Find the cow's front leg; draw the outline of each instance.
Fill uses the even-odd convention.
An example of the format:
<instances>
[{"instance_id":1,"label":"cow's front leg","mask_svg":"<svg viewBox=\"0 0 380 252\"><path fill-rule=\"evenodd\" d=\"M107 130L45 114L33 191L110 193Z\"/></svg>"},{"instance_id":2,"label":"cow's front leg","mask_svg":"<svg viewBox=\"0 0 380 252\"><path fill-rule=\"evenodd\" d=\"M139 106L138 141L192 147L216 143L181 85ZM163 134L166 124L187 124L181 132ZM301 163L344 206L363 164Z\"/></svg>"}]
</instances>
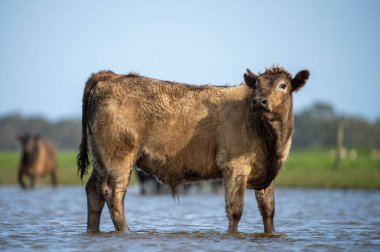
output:
<instances>
[{"instance_id":1,"label":"cow's front leg","mask_svg":"<svg viewBox=\"0 0 380 252\"><path fill-rule=\"evenodd\" d=\"M244 206L244 195L246 187L247 181L247 176L243 174L238 174L233 171L228 171L224 173L225 197L225 203L227 216L229 224L228 231L230 233L234 233L238 231L238 224L242 215Z\"/></svg>"},{"instance_id":2,"label":"cow's front leg","mask_svg":"<svg viewBox=\"0 0 380 252\"><path fill-rule=\"evenodd\" d=\"M57 175L57 171L55 168L53 171L52 170L50 174L52 186L55 188L57 187L58 183Z\"/></svg>"},{"instance_id":3,"label":"cow's front leg","mask_svg":"<svg viewBox=\"0 0 380 252\"><path fill-rule=\"evenodd\" d=\"M274 184L274 179L271 184L265 189L255 191L255 194L258 205L258 207L262 216L264 227L264 232L267 233L275 233L274 223L273 220L275 212L275 202L274 189L275 185Z\"/></svg>"},{"instance_id":4,"label":"cow's front leg","mask_svg":"<svg viewBox=\"0 0 380 252\"><path fill-rule=\"evenodd\" d=\"M20 185L22 189L26 189L26 185L23 179L24 173L24 169L21 167L20 166L18 173L18 179L19 185Z\"/></svg>"}]
</instances>

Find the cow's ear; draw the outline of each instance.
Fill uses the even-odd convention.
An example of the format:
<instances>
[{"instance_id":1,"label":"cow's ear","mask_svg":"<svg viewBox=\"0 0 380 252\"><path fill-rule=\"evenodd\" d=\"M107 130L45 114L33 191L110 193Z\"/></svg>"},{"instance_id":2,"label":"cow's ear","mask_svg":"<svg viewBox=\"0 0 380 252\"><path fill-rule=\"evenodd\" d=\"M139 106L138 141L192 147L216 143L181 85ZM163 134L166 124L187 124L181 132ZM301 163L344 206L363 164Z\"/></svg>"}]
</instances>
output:
<instances>
[{"instance_id":1,"label":"cow's ear","mask_svg":"<svg viewBox=\"0 0 380 252\"><path fill-rule=\"evenodd\" d=\"M297 91L299 91L306 83L310 75L310 74L309 70L304 69L304 70L299 71L292 80L291 82L292 88L292 92Z\"/></svg>"},{"instance_id":2,"label":"cow's ear","mask_svg":"<svg viewBox=\"0 0 380 252\"><path fill-rule=\"evenodd\" d=\"M247 73L244 74L244 80L246 85L252 88L253 88L256 83L257 77L252 71L251 73L251 70L247 68Z\"/></svg>"}]
</instances>

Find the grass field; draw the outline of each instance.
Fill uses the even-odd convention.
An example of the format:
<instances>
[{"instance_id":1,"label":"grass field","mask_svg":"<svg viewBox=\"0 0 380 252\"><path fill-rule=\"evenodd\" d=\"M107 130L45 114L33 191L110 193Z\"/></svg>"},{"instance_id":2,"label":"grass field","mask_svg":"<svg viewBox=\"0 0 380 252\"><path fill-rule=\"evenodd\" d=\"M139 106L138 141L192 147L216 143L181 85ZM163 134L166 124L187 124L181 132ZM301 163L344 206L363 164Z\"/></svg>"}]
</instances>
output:
<instances>
[{"instance_id":1,"label":"grass field","mask_svg":"<svg viewBox=\"0 0 380 252\"><path fill-rule=\"evenodd\" d=\"M284 168L276 179L276 186L297 187L310 187L333 188L353 188L380 189L380 159L371 159L369 150L357 150L357 158L352 160L348 159L343 159L340 169L334 169L334 156L328 149L318 150L292 151ZM59 174L59 184L64 185L83 184L77 176L76 161L76 152L66 152L58 152ZM0 185L11 185L17 183L17 169L20 156L19 152L0 152ZM41 183L49 183L49 179L45 177ZM135 183L135 178L133 175L131 183ZM83 185L88 178L87 175L84 179Z\"/></svg>"},{"instance_id":2,"label":"grass field","mask_svg":"<svg viewBox=\"0 0 380 252\"><path fill-rule=\"evenodd\" d=\"M328 150L309 150L305 151L292 151L283 169L276 179L276 184L280 186L303 187L341 188L355 188L376 189L380 189L380 159L371 158L369 150L357 150L357 158L351 160L347 158L342 160L341 166L338 170L334 168L335 159L333 153Z\"/></svg>"}]
</instances>

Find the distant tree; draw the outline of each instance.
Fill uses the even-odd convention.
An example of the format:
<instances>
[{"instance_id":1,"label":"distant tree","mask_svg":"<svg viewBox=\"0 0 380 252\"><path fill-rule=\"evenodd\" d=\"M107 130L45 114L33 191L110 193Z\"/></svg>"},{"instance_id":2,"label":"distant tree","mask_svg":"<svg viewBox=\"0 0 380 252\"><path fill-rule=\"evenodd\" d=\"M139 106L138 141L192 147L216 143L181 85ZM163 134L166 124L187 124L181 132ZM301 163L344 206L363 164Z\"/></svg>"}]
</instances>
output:
<instances>
[{"instance_id":1,"label":"distant tree","mask_svg":"<svg viewBox=\"0 0 380 252\"><path fill-rule=\"evenodd\" d=\"M293 145L295 148L302 147L313 147L332 146L335 144L335 140L336 128L338 119L332 106L328 104L324 103L316 103L310 108L305 110L300 113L295 115L295 131L293 141Z\"/></svg>"},{"instance_id":2,"label":"distant tree","mask_svg":"<svg viewBox=\"0 0 380 252\"><path fill-rule=\"evenodd\" d=\"M344 143L346 147L359 147L380 148L380 118L376 121L372 122L364 118L348 115L343 116L336 113L332 105L325 103L319 102L295 115L295 130L293 140L293 149L302 148L335 147L336 143L336 135L338 122L342 120L344 123ZM57 148L61 150L77 150L81 136L81 121L77 119L62 120L57 122L50 122L43 118L39 117L23 117L16 114L0 117L0 150L19 150L20 147L16 139L17 134L38 134L51 140L55 143Z\"/></svg>"},{"instance_id":3,"label":"distant tree","mask_svg":"<svg viewBox=\"0 0 380 252\"><path fill-rule=\"evenodd\" d=\"M336 114L334 110L333 106L327 103L320 102L316 102L309 110L305 110L304 113L305 114L309 114L312 119L319 120L324 120L328 121L329 120L334 120L332 119L336 118Z\"/></svg>"},{"instance_id":4,"label":"distant tree","mask_svg":"<svg viewBox=\"0 0 380 252\"><path fill-rule=\"evenodd\" d=\"M20 149L19 143L16 139L16 136L22 134L37 134L53 141L58 149L77 150L80 141L81 131L81 125L80 120L65 120L55 123L49 122L42 118L25 118L16 114L12 115L7 115L0 119L0 150L15 150Z\"/></svg>"},{"instance_id":5,"label":"distant tree","mask_svg":"<svg viewBox=\"0 0 380 252\"><path fill-rule=\"evenodd\" d=\"M361 147L380 148L380 119L375 122L371 122L363 118L356 116L338 115L330 104L319 102L307 109L295 115L295 131L293 139L293 147L296 148L323 147L334 147L336 144L336 134L338 125L341 120L344 124L344 144L348 147Z\"/></svg>"}]
</instances>

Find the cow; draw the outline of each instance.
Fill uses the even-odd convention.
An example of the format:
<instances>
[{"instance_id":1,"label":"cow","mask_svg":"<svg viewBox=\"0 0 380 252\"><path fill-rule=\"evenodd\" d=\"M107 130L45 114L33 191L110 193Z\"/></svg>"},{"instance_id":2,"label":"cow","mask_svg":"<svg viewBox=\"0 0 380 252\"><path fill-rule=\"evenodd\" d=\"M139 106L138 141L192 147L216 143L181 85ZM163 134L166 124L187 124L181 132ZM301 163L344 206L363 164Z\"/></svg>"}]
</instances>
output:
<instances>
[{"instance_id":1,"label":"cow","mask_svg":"<svg viewBox=\"0 0 380 252\"><path fill-rule=\"evenodd\" d=\"M244 82L235 86L192 85L149 78L134 73L125 75L117 74L110 71L101 71L90 76L84 88L82 110L82 137L77 158L78 173L81 178L87 173L90 164L89 153L92 157L92 173L86 185L87 203L88 211L87 232L99 231L99 222L102 209L106 201L116 231L128 230L124 209L124 200L131 174L134 165L168 185L174 195L179 184L186 182L222 178L225 190L225 205L228 222L228 232L233 233L238 232L238 224L243 212L245 189L254 189L259 208L263 218L265 233L274 233L273 217L274 213L274 180L287 158L290 148L294 122L292 94L301 89L309 78L309 70L299 71L294 77L282 67L274 66L261 73L255 74L248 69L243 76Z\"/></svg>"},{"instance_id":2,"label":"cow","mask_svg":"<svg viewBox=\"0 0 380 252\"><path fill-rule=\"evenodd\" d=\"M50 175L53 187L56 187L58 182L57 179L57 165L56 154L54 146L50 141L41 138L37 135L32 136L28 134L17 136L17 139L21 142L22 149L21 158L18 171L18 181L21 188L26 189L28 188L23 179L24 174L30 178L30 184L29 188L33 189L35 186L36 179L41 178L47 175Z\"/></svg>"}]
</instances>

